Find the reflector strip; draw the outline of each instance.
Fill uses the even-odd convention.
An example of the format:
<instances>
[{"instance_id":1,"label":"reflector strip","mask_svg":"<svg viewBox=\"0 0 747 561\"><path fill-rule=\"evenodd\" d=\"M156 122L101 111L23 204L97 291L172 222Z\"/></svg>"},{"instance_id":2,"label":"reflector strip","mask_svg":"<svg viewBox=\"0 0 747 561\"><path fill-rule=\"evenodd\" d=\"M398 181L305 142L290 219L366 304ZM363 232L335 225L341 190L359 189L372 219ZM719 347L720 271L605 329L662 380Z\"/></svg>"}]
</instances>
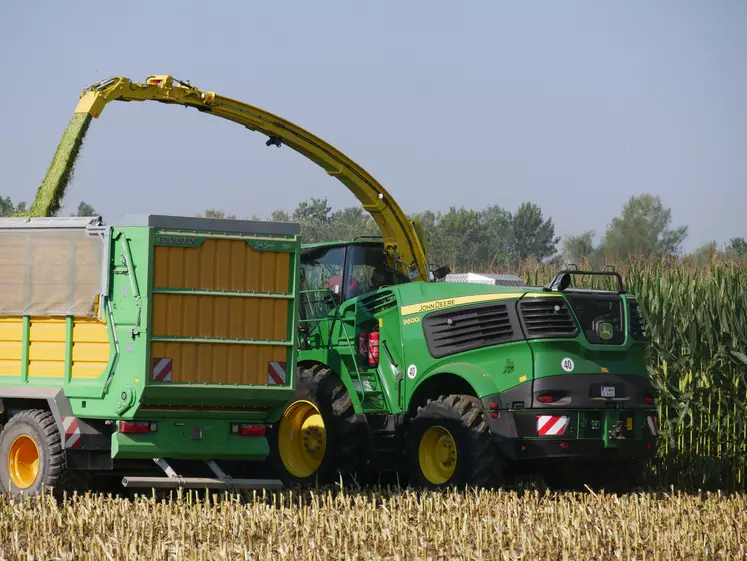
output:
<instances>
[{"instance_id":1,"label":"reflector strip","mask_svg":"<svg viewBox=\"0 0 747 561\"><path fill-rule=\"evenodd\" d=\"M649 431L652 436L656 436L658 433L658 426L657 422L656 417L652 416L647 416L647 423Z\"/></svg>"},{"instance_id":2,"label":"reflector strip","mask_svg":"<svg viewBox=\"0 0 747 561\"><path fill-rule=\"evenodd\" d=\"M81 435L79 423L77 418L73 416L68 416L66 417L62 417L62 422L65 433L65 448L81 448L81 441L80 439Z\"/></svg>"},{"instance_id":3,"label":"reflector strip","mask_svg":"<svg viewBox=\"0 0 747 561\"><path fill-rule=\"evenodd\" d=\"M172 359L168 358L153 358L152 363L153 363L152 376L153 381L162 382L172 382Z\"/></svg>"},{"instance_id":4,"label":"reflector strip","mask_svg":"<svg viewBox=\"0 0 747 561\"><path fill-rule=\"evenodd\" d=\"M548 435L548 436L564 434L569 421L569 416L556 416L544 415L542 416L537 416L537 431L538 435L543 436Z\"/></svg>"},{"instance_id":5,"label":"reflector strip","mask_svg":"<svg viewBox=\"0 0 747 561\"><path fill-rule=\"evenodd\" d=\"M268 385L281 385L285 384L286 378L286 363L282 362L270 361L268 364Z\"/></svg>"}]
</instances>

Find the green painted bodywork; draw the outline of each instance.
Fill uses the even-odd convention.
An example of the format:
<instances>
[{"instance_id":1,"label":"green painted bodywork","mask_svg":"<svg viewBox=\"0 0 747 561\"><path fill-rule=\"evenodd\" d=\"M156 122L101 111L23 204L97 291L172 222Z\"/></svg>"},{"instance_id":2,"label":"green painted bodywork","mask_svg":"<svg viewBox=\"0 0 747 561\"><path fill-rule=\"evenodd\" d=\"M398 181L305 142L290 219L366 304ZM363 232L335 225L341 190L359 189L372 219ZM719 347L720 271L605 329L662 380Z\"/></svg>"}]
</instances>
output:
<instances>
[{"instance_id":1,"label":"green painted bodywork","mask_svg":"<svg viewBox=\"0 0 747 561\"><path fill-rule=\"evenodd\" d=\"M589 343L581 330L575 338L520 340L467 351L436 359L429 352L423 329L423 318L433 312L498 301L514 305L523 299L548 298L566 298L561 293L544 291L542 287L517 287L486 285L470 283L416 282L378 289L378 294L391 293L395 304L382 312L370 315L360 303L374 293L368 293L344 302L316 325L303 342L299 354L299 363L318 363L326 365L339 374L352 399L356 413L406 413L411 410L411 399L420 386L432 378L443 375L458 376L468 383L476 396L481 398L498 394L543 377L603 373L640 376L648 376L644 359L645 343L631 338L627 328L627 308L624 304L629 295L622 294L626 337L623 345L597 345ZM357 360L357 335L361 330L368 331L375 324L379 325L380 338L379 367L371 368ZM570 374L560 367L564 358L571 358L576 365ZM311 244L304 247L329 247L341 244ZM383 348L385 343L396 367L392 364Z\"/></svg>"},{"instance_id":2,"label":"green painted bodywork","mask_svg":"<svg viewBox=\"0 0 747 561\"><path fill-rule=\"evenodd\" d=\"M116 431L112 438L112 457L119 459L149 459L160 457L175 459L204 460L219 459L263 460L269 453L269 445L266 437L252 436L242 436L231 433L231 422L223 419L211 419L207 421L201 417L185 417L158 421L156 431L144 434L124 434Z\"/></svg>"},{"instance_id":3,"label":"green painted bodywork","mask_svg":"<svg viewBox=\"0 0 747 561\"><path fill-rule=\"evenodd\" d=\"M35 388L62 387L73 415L79 419L102 420L145 420L158 422L158 431L150 434L123 435L116 432L112 435L112 458L144 458L225 459L229 458L262 459L269 453L267 437L242 437L227 433L231 422L267 424L277 421L296 388L295 368L297 357L298 279L300 244L299 235L235 233L229 229L232 221L225 221L227 229L222 231L169 230L164 234L159 228L142 226L110 227L108 235L110 252L106 293L100 298L100 317L106 321L110 347L110 362L97 378L71 379L73 316L68 317L66 324L65 377L61 378L28 377L30 317L23 318L22 374L18 377L3 376L2 385ZM222 383L160 383L151 381L151 359L153 295L159 292L242 297L279 298L289 301L287 321L286 360L287 379L284 385L247 385ZM195 247L210 235L244 240L257 251L280 251L293 254L289 261L289 291L282 294L211 290L165 290L153 286L154 254L156 245ZM213 339L209 341L231 344L270 344L264 339ZM198 427L206 431L204 440L193 440L188 437L188 429ZM203 339L194 337L180 339L198 343ZM197 242L187 244L179 240L191 237Z\"/></svg>"}]
</instances>

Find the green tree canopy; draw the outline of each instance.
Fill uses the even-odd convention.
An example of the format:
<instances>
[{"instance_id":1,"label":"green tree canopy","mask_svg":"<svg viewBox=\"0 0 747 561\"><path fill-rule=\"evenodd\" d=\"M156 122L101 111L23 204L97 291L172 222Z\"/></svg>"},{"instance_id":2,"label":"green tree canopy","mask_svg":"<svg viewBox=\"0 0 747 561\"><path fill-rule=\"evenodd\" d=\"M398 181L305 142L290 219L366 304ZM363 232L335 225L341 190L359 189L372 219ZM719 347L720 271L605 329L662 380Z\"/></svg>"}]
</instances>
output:
<instances>
[{"instance_id":1,"label":"green tree canopy","mask_svg":"<svg viewBox=\"0 0 747 561\"><path fill-rule=\"evenodd\" d=\"M678 254L681 245L687 235L687 225L671 229L671 210L663 206L660 197L649 194L644 194L640 196L633 196L625 204L621 215L613 219L604 236L603 247L606 254L618 260L626 260L630 255L652 256L662 256Z\"/></svg>"},{"instance_id":2,"label":"green tree canopy","mask_svg":"<svg viewBox=\"0 0 747 561\"><path fill-rule=\"evenodd\" d=\"M714 259L719 253L717 242L715 240L703 244L700 246L693 252L692 257L695 265L702 268Z\"/></svg>"},{"instance_id":3,"label":"green tree canopy","mask_svg":"<svg viewBox=\"0 0 747 561\"><path fill-rule=\"evenodd\" d=\"M486 267L490 269L495 267L504 268L509 268L513 266L514 226L512 214L498 205L491 205L480 212L480 222L484 232L482 237L483 243L479 256Z\"/></svg>"},{"instance_id":4,"label":"green tree canopy","mask_svg":"<svg viewBox=\"0 0 747 561\"><path fill-rule=\"evenodd\" d=\"M568 237L563 240L563 260L567 263L571 263L580 264L588 261L594 263L596 260L598 250L594 245L594 240L595 232L592 230L587 230L580 234Z\"/></svg>"},{"instance_id":5,"label":"green tree canopy","mask_svg":"<svg viewBox=\"0 0 747 561\"><path fill-rule=\"evenodd\" d=\"M206 210L202 215L198 214L197 216L206 218L225 219L229 219L234 220L237 218L236 215L226 215L225 211L217 209L212 208Z\"/></svg>"},{"instance_id":6,"label":"green tree canopy","mask_svg":"<svg viewBox=\"0 0 747 561\"><path fill-rule=\"evenodd\" d=\"M737 238L733 238L730 240L728 250L733 253L735 257L739 259L743 259L747 258L747 241L742 236Z\"/></svg>"},{"instance_id":7,"label":"green tree canopy","mask_svg":"<svg viewBox=\"0 0 747 561\"><path fill-rule=\"evenodd\" d=\"M438 223L439 233L441 240L443 254L441 258L453 268L473 267L478 261L486 240L485 231L480 219L480 215L477 211L451 207L447 213L441 216Z\"/></svg>"},{"instance_id":8,"label":"green tree canopy","mask_svg":"<svg viewBox=\"0 0 747 561\"><path fill-rule=\"evenodd\" d=\"M93 206L89 204L84 201L81 201L78 206L77 211L72 216L84 217L88 217L95 216L98 214L95 210Z\"/></svg>"},{"instance_id":9,"label":"green tree canopy","mask_svg":"<svg viewBox=\"0 0 747 561\"><path fill-rule=\"evenodd\" d=\"M513 247L513 253L520 261L532 257L542 260L553 256L556 251L556 246L561 238L555 236L555 228L551 218L545 220L540 207L532 203L524 202L512 217Z\"/></svg>"},{"instance_id":10,"label":"green tree canopy","mask_svg":"<svg viewBox=\"0 0 747 561\"><path fill-rule=\"evenodd\" d=\"M17 213L22 213L26 212L26 202L21 202L16 205L14 205L10 197L4 197L0 196L0 217L10 217Z\"/></svg>"}]
</instances>

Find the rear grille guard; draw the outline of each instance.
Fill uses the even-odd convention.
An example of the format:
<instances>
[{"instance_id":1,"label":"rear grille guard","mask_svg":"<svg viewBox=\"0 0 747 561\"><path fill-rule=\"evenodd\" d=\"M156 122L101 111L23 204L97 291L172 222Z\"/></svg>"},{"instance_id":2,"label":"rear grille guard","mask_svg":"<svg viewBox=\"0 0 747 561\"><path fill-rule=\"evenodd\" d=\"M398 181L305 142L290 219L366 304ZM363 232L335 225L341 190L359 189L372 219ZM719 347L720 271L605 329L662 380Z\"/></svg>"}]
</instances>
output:
<instances>
[{"instance_id":1,"label":"rear grille guard","mask_svg":"<svg viewBox=\"0 0 747 561\"><path fill-rule=\"evenodd\" d=\"M648 327L646 323L638 301L634 299L628 299L628 330L632 338L639 341L646 341L648 338Z\"/></svg>"}]
</instances>

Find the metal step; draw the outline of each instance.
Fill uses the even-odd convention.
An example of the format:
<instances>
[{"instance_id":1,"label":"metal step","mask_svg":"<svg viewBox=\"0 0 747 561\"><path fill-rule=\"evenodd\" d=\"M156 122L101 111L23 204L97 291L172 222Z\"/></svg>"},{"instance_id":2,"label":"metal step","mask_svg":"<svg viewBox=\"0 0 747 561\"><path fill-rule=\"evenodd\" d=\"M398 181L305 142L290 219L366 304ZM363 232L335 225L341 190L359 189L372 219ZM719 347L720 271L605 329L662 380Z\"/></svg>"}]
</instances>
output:
<instances>
[{"instance_id":1,"label":"metal step","mask_svg":"<svg viewBox=\"0 0 747 561\"><path fill-rule=\"evenodd\" d=\"M215 461L211 460L205 462L216 475L216 478L196 477L183 477L177 474L163 458L155 458L154 462L166 473L166 477L149 477L145 476L123 477L122 482L123 487L154 488L188 488L253 489L281 489L283 485L282 481L275 479L233 479L222 471Z\"/></svg>"},{"instance_id":2,"label":"metal step","mask_svg":"<svg viewBox=\"0 0 747 561\"><path fill-rule=\"evenodd\" d=\"M202 478L196 477L192 478L148 477L139 477L124 477L122 480L122 486L130 488L207 488L234 489L281 489L283 485L280 480L262 479L233 479L229 482L216 478Z\"/></svg>"}]
</instances>

